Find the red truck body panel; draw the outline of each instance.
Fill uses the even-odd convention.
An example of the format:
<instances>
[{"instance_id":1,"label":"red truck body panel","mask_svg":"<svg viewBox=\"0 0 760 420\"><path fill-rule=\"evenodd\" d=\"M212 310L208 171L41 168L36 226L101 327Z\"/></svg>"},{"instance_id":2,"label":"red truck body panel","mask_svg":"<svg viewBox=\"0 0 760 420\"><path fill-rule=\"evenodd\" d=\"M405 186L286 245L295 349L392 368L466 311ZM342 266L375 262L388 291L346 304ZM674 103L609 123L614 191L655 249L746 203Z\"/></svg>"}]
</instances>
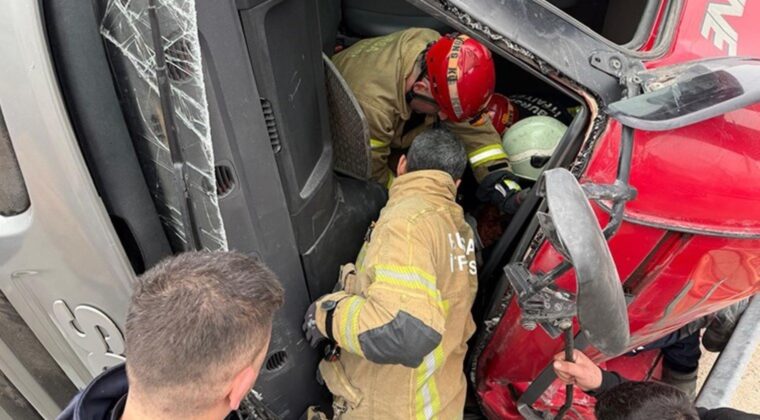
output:
<instances>
[{"instance_id":1,"label":"red truck body panel","mask_svg":"<svg viewBox=\"0 0 760 420\"><path fill-rule=\"evenodd\" d=\"M697 318L715 311L760 291L760 104L752 106L679 129L660 132L635 131L630 183L638 192L638 196L627 204L625 211L626 221L608 243L626 293L633 297L628 308L631 336L629 351L651 342ZM478 363L478 392L490 418L519 419L514 400L563 347L563 339L551 339L540 327L530 332L521 327L519 309L514 299L509 305ZM671 46L666 54L644 64L650 69L707 58L731 55L760 57L760 44L754 41L760 28L760 3L737 0L690 0L685 2ZM621 131L621 124L611 120L596 144L592 156L581 178L581 182L610 183L616 178ZM606 366L633 380L657 376L657 350L621 357L606 362ZM561 262L561 257L545 241L530 264L531 272L546 272ZM576 391L574 407L566 418L593 418L593 398ZM556 381L536 404L536 408L560 407L564 401L564 387ZM558 286L573 291L575 284L572 270L557 281ZM607 223L608 212L593 204L602 227ZM641 50L649 50L654 42L653 34ZM590 355L602 363L604 356L592 350Z\"/></svg>"}]
</instances>

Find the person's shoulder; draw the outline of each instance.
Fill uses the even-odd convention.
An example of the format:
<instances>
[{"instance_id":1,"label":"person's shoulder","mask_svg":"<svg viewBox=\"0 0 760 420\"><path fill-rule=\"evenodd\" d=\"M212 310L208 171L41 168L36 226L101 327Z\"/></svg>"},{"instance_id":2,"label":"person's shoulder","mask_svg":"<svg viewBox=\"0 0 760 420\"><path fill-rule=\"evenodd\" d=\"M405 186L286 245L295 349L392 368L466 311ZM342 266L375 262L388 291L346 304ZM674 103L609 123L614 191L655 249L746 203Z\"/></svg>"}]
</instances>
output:
<instances>
[{"instance_id":1,"label":"person's shoulder","mask_svg":"<svg viewBox=\"0 0 760 420\"><path fill-rule=\"evenodd\" d=\"M387 219L391 226L397 228L402 226L406 226L411 230L415 232L425 233L438 232L443 226L450 228L458 224L464 224L465 222L462 216L461 207L458 212L448 206L422 196L407 197L400 203L394 207L393 211L389 212Z\"/></svg>"},{"instance_id":2,"label":"person's shoulder","mask_svg":"<svg viewBox=\"0 0 760 420\"><path fill-rule=\"evenodd\" d=\"M435 216L437 207L423 196L408 196L395 202L383 209L379 221L394 227L405 225L415 226L426 222Z\"/></svg>"},{"instance_id":3,"label":"person's shoulder","mask_svg":"<svg viewBox=\"0 0 760 420\"><path fill-rule=\"evenodd\" d=\"M82 392L77 393L63 410L56 418L56 420L75 420L75 414L78 404L82 397Z\"/></svg>"},{"instance_id":4,"label":"person's shoulder","mask_svg":"<svg viewBox=\"0 0 760 420\"><path fill-rule=\"evenodd\" d=\"M442 36L438 32L432 29L428 28L420 28L416 27L414 28L409 28L401 31L402 37L408 39L417 39L421 40L425 42L433 41L438 39Z\"/></svg>"},{"instance_id":5,"label":"person's shoulder","mask_svg":"<svg viewBox=\"0 0 760 420\"><path fill-rule=\"evenodd\" d=\"M106 370L94 379L81 391L74 397L68 405L56 419L61 420L96 419L106 419L110 418L110 410L128 391L128 383L126 372L125 365L122 363Z\"/></svg>"},{"instance_id":6,"label":"person's shoulder","mask_svg":"<svg viewBox=\"0 0 760 420\"><path fill-rule=\"evenodd\" d=\"M394 115L398 112L398 104L394 103L390 98L377 94L378 92L371 89L365 89L357 89L355 96L360 104L365 115L369 119L385 118Z\"/></svg>"},{"instance_id":7,"label":"person's shoulder","mask_svg":"<svg viewBox=\"0 0 760 420\"><path fill-rule=\"evenodd\" d=\"M701 420L756 420L760 419L760 415L744 412L734 409L725 407L713 409L708 409L700 407L697 407L698 415Z\"/></svg>"}]
</instances>

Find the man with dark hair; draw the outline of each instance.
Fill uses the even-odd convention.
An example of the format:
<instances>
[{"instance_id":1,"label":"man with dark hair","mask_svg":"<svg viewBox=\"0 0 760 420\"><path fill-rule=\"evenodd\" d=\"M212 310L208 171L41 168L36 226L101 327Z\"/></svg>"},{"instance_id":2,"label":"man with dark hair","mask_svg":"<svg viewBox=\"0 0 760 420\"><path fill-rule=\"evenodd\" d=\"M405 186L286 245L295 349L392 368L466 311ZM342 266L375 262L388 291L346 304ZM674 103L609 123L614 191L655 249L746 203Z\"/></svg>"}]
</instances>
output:
<instances>
[{"instance_id":1,"label":"man with dark hair","mask_svg":"<svg viewBox=\"0 0 760 420\"><path fill-rule=\"evenodd\" d=\"M437 170L445 172L451 177L458 186L467 164L463 145L448 131L441 129L431 129L423 132L415 138L414 142L405 156L400 158L400 172L406 173L423 170Z\"/></svg>"},{"instance_id":2,"label":"man with dark hair","mask_svg":"<svg viewBox=\"0 0 760 420\"><path fill-rule=\"evenodd\" d=\"M166 259L142 275L137 280L128 311L125 336L126 364L113 367L94 379L64 410L58 419L222 419L232 410L236 410L253 386L267 352L274 312L282 305L284 292L275 275L258 260L235 252L189 252Z\"/></svg>"},{"instance_id":3,"label":"man with dark hair","mask_svg":"<svg viewBox=\"0 0 760 420\"><path fill-rule=\"evenodd\" d=\"M594 409L597 420L651 420L655 419L668 420L698 420L699 416L691 401L683 392L672 386L655 382L624 382L599 395Z\"/></svg>"},{"instance_id":4,"label":"man with dark hair","mask_svg":"<svg viewBox=\"0 0 760 420\"><path fill-rule=\"evenodd\" d=\"M672 420L688 420L692 419L713 420L725 419L738 420L759 420L760 416L746 413L730 408L707 409L694 407L689 397L682 391L670 385L650 382L629 382L617 373L603 370L579 350L574 350L572 362L565 360L564 352L555 355L553 365L554 371L562 382L575 385L588 394L597 398L595 409L597 420L649 420L653 419Z\"/></svg>"},{"instance_id":5,"label":"man with dark hair","mask_svg":"<svg viewBox=\"0 0 760 420\"><path fill-rule=\"evenodd\" d=\"M461 207L455 201L456 191L467 162L464 148L452 134L443 130L427 130L415 138L406 156L400 159L397 168L399 174L389 192L389 200L376 223L370 227L356 262L343 267L337 292L323 296L311 305L305 317L304 330L313 347L328 338L340 347L340 356L321 361L320 373L333 395L334 418L348 419L361 418L393 419L426 418L462 418L467 386L462 367L468 340L476 328L470 312L477 288L475 249L472 230L465 221Z\"/></svg>"}]
</instances>

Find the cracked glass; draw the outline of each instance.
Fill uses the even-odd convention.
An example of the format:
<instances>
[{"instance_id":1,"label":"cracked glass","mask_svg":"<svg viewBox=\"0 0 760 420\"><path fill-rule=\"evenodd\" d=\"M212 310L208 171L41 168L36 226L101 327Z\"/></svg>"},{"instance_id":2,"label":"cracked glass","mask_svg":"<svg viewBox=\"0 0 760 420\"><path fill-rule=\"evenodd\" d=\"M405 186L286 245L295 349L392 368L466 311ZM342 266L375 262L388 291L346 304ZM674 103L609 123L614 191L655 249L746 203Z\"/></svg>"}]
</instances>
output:
<instances>
[{"instance_id":1,"label":"cracked glass","mask_svg":"<svg viewBox=\"0 0 760 420\"><path fill-rule=\"evenodd\" d=\"M182 159L179 166L172 158L167 135L170 128L161 101L148 0L108 0L105 4L100 28L116 84L122 107L143 172L161 221L174 251L181 251L193 248L186 220L192 217L195 235L201 248L211 250L227 250L227 240L218 204L207 100L205 90L194 0L156 0L156 7L171 93L171 106L168 111L172 113ZM184 215L186 201L189 215Z\"/></svg>"}]
</instances>

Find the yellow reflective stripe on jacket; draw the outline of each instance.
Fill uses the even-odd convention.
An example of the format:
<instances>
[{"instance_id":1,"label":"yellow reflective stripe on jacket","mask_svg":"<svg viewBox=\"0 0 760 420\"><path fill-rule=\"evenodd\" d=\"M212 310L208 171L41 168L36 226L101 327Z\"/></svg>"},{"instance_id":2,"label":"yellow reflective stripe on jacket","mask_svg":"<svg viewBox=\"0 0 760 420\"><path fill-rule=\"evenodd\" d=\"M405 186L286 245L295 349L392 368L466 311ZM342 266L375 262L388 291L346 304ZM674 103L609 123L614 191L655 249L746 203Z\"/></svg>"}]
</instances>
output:
<instances>
[{"instance_id":1,"label":"yellow reflective stripe on jacket","mask_svg":"<svg viewBox=\"0 0 760 420\"><path fill-rule=\"evenodd\" d=\"M391 144L388 142L372 138L370 140L370 145L372 149L377 149L385 147L387 147Z\"/></svg>"},{"instance_id":2,"label":"yellow reflective stripe on jacket","mask_svg":"<svg viewBox=\"0 0 760 420\"><path fill-rule=\"evenodd\" d=\"M440 304L441 298L435 282L434 276L415 267L409 266L381 265L375 265L375 280L403 288L422 291L428 294L436 302Z\"/></svg>"},{"instance_id":3,"label":"yellow reflective stripe on jacket","mask_svg":"<svg viewBox=\"0 0 760 420\"><path fill-rule=\"evenodd\" d=\"M435 350L426 356L422 363L416 370L415 418L419 420L427 420L436 418L441 409L440 399L434 374L439 367L443 365L443 357L444 355L442 345L439 345Z\"/></svg>"},{"instance_id":4,"label":"yellow reflective stripe on jacket","mask_svg":"<svg viewBox=\"0 0 760 420\"><path fill-rule=\"evenodd\" d=\"M469 161L472 167L475 168L493 160L507 159L507 155L504 150L501 144L493 144L479 148L468 154Z\"/></svg>"},{"instance_id":5,"label":"yellow reflective stripe on jacket","mask_svg":"<svg viewBox=\"0 0 760 420\"><path fill-rule=\"evenodd\" d=\"M358 328L359 316L366 300L359 296L353 296L346 299L345 304L349 309L342 311L341 325L345 326L342 332L343 338L343 344L350 352L361 355L363 354L360 347L357 334Z\"/></svg>"},{"instance_id":6,"label":"yellow reflective stripe on jacket","mask_svg":"<svg viewBox=\"0 0 760 420\"><path fill-rule=\"evenodd\" d=\"M438 416L434 415L440 410L440 399L435 380L432 376L435 372L443 363L443 348L440 344L435 350L425 357L422 364L417 369L417 384L415 400L416 406L416 419L430 419ZM448 317L450 306L450 300L443 300L441 303L445 316Z\"/></svg>"}]
</instances>

